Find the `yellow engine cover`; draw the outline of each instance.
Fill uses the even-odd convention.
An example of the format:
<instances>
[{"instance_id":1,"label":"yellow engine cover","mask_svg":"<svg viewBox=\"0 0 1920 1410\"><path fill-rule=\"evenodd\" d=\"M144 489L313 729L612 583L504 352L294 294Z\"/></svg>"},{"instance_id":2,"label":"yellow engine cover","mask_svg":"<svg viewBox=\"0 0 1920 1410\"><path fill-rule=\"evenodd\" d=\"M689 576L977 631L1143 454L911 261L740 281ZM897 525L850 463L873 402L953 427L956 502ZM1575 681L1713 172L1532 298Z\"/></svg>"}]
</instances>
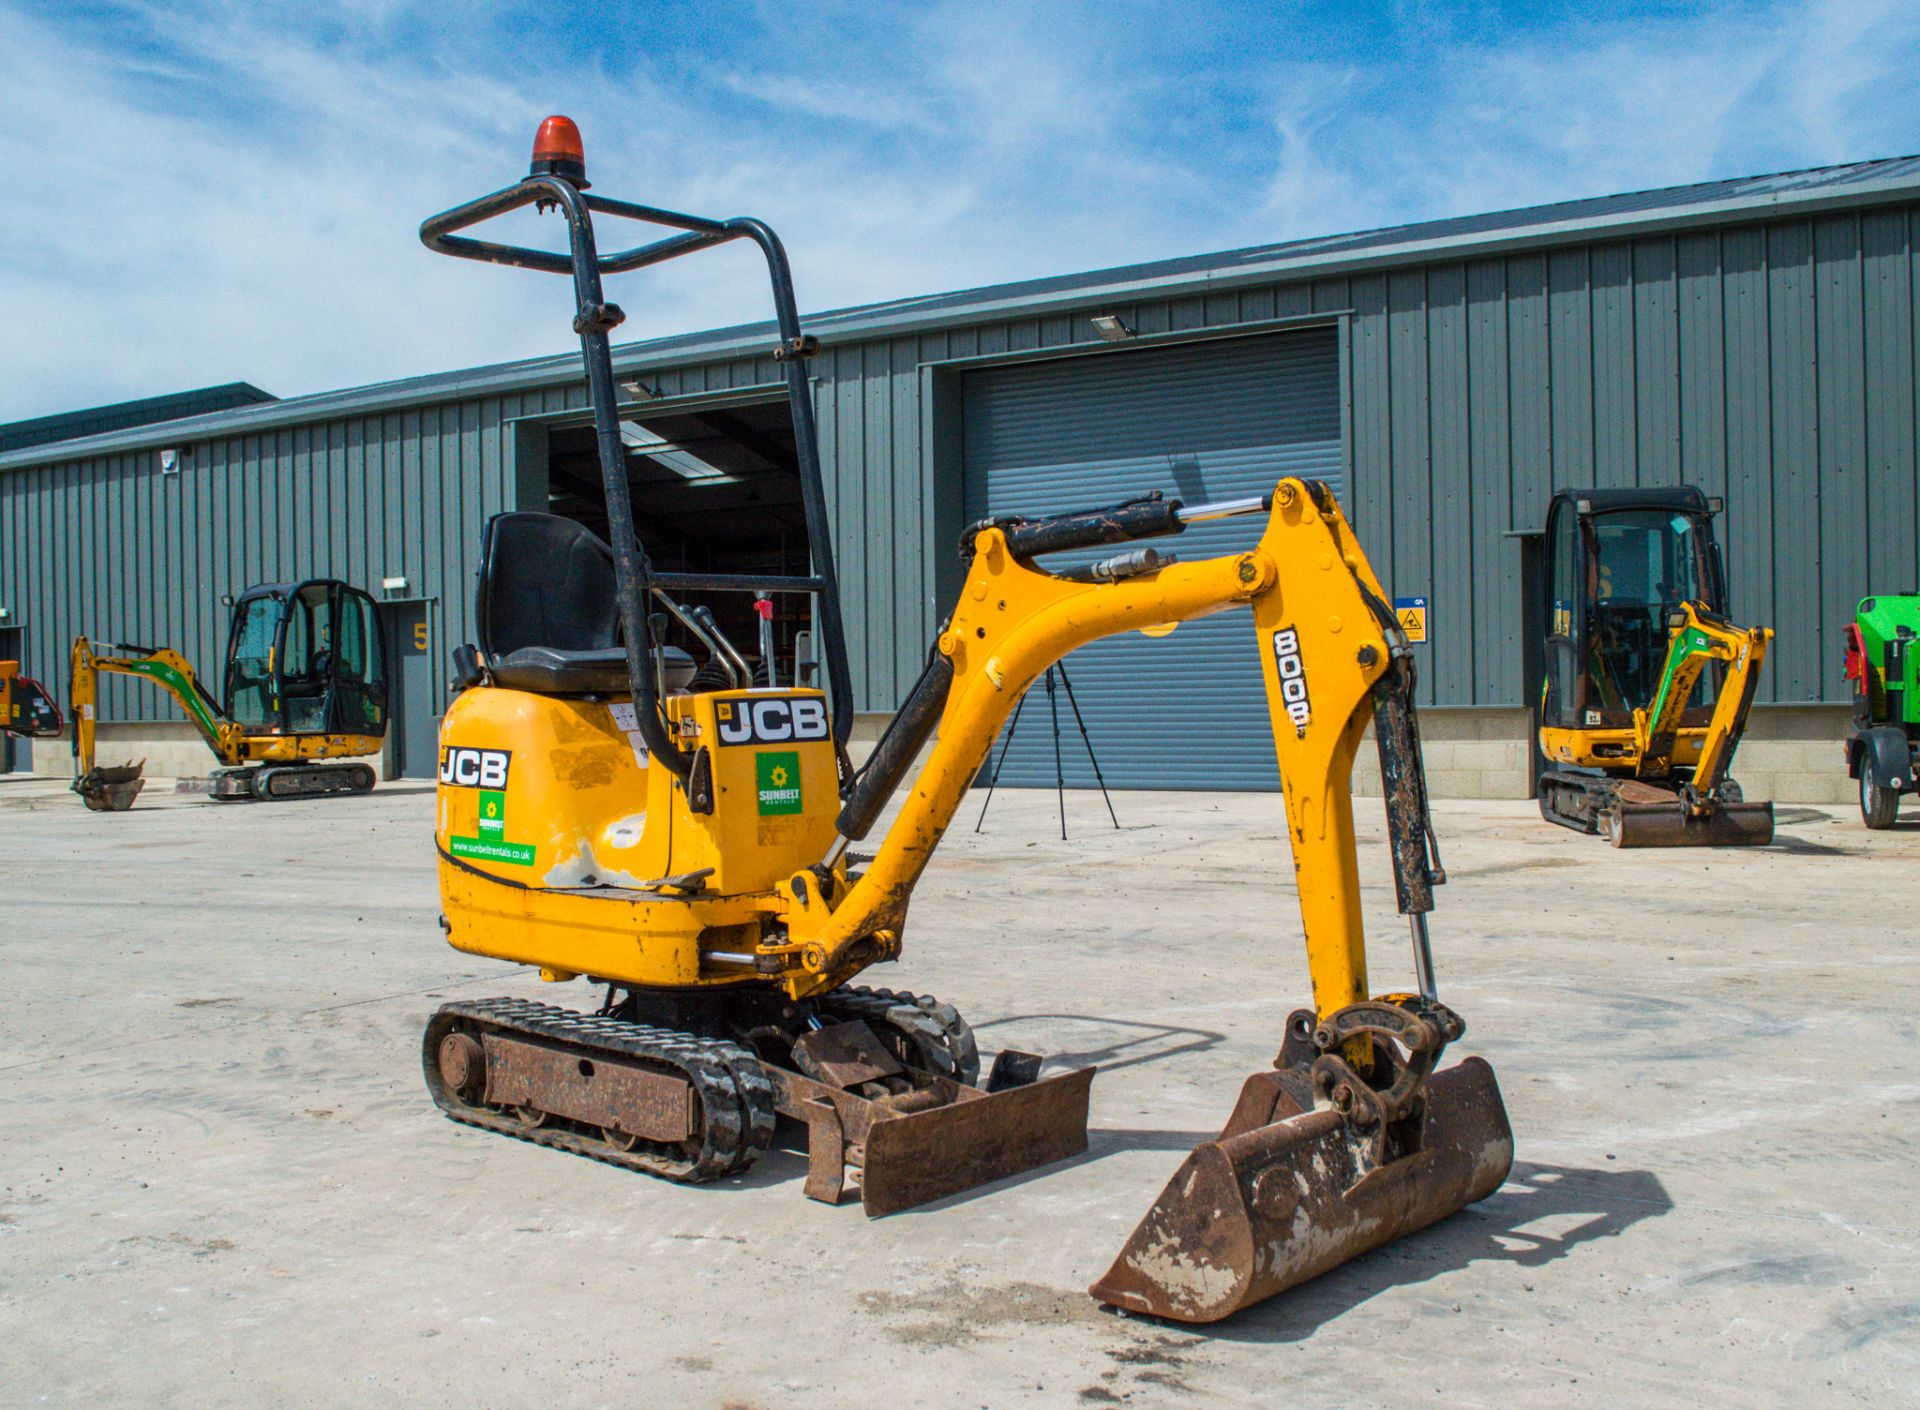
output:
<instances>
[{"instance_id":1,"label":"yellow engine cover","mask_svg":"<svg viewBox=\"0 0 1920 1410\"><path fill-rule=\"evenodd\" d=\"M538 966L558 976L580 975L646 986L726 984L764 977L736 959L751 954L789 902L774 888L796 871L821 860L833 841L838 800L837 771L824 694L810 690L745 690L676 696L666 701L667 720L686 750L703 752L712 781L713 811L695 814L680 779L649 761L629 703L480 687L457 696L442 722L436 831L442 899L451 944L463 950Z\"/></svg>"}]
</instances>

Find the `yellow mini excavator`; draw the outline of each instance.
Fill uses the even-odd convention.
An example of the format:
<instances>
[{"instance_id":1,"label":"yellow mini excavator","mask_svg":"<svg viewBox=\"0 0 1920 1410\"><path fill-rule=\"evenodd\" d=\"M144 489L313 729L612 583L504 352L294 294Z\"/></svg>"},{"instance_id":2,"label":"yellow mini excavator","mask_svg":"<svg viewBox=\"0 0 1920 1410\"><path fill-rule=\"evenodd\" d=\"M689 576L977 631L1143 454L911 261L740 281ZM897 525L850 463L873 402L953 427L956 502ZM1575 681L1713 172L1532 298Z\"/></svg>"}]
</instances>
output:
<instances>
[{"instance_id":1,"label":"yellow mini excavator","mask_svg":"<svg viewBox=\"0 0 1920 1410\"><path fill-rule=\"evenodd\" d=\"M233 602L224 681L224 703L214 700L185 658L171 649L93 643L81 636L72 645L70 698L75 766L73 789L95 812L129 809L144 785L143 764L100 766L94 759L98 678L103 673L143 678L169 692L222 765L205 780L181 781L183 790L210 793L217 801L274 800L342 793L363 794L375 787L376 772L364 762L317 762L377 752L385 733L388 699L375 603L365 592L332 578L251 587Z\"/></svg>"},{"instance_id":2,"label":"yellow mini excavator","mask_svg":"<svg viewBox=\"0 0 1920 1410\"><path fill-rule=\"evenodd\" d=\"M1547 631L1539 748L1550 766L1539 781L1539 805L1545 819L1587 833L1605 832L1615 847L1767 845L1774 834L1771 802L1747 802L1728 772L1746 723L1773 630L1738 626L1726 616L1724 571L1711 520L1719 506L1690 485L1664 488L1561 490L1550 503L1547 531Z\"/></svg>"},{"instance_id":3,"label":"yellow mini excavator","mask_svg":"<svg viewBox=\"0 0 1920 1410\"><path fill-rule=\"evenodd\" d=\"M36 680L21 673L19 661L0 660L0 733L26 739L57 737L64 725L62 715L50 692Z\"/></svg>"},{"instance_id":4,"label":"yellow mini excavator","mask_svg":"<svg viewBox=\"0 0 1920 1410\"><path fill-rule=\"evenodd\" d=\"M1437 1067L1464 1024L1436 995L1425 922L1438 870L1421 767L1410 650L1337 503L1322 483L1286 478L1261 498L1191 506L1154 496L1076 514L981 521L964 533L965 583L919 678L862 770L849 768L850 687L806 361L817 345L800 329L783 247L761 221L702 219L588 194L577 130L559 117L542 124L527 179L424 222L421 239L435 251L572 277L612 542L552 515L506 514L488 523L479 583L479 642L455 654L463 685L442 723L437 832L443 924L455 948L609 986L596 1012L518 999L455 1000L433 1014L422 1037L425 1084L453 1120L674 1181L703 1182L743 1170L768 1148L782 1115L807 1133L806 1194L833 1203L856 1187L869 1215L903 1209L1083 1151L1091 1069L1040 1077L1040 1056L1001 1051L983 1084L973 1033L950 1004L851 980L901 955L912 891L1016 700L1053 661L1099 637L1243 609L1265 675L1313 989L1313 1006L1290 1015L1275 1066L1247 1079L1221 1136L1196 1148L1092 1292L1109 1304L1191 1322L1211 1322L1485 1198L1508 1174L1513 1141L1492 1069L1476 1057ZM770 270L813 568L800 578L678 573L657 570L637 543L607 335L622 314L602 297L602 276L736 239L758 246ZM718 659L728 654L693 595L726 592L811 597L827 689L729 684L665 637L677 621ZM1380 748L1397 899L1411 921L1416 992L1370 993L1350 792L1355 753L1370 722ZM1127 544L1241 514L1265 525L1245 551L1189 563ZM494 244L454 232L535 204L563 213L568 253ZM596 252L593 215L638 220L675 233L615 254ZM930 738L932 748L872 857L850 850L868 836ZM1049 570L1038 558L1111 549L1102 561Z\"/></svg>"}]
</instances>

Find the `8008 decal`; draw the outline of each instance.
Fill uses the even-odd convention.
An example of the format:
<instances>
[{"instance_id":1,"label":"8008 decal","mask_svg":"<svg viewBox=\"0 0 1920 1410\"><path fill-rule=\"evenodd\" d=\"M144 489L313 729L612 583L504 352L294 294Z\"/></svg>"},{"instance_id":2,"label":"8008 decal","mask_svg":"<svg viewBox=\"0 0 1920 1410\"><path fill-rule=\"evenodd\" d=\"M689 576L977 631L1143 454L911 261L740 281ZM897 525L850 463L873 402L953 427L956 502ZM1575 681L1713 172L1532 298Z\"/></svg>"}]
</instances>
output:
<instances>
[{"instance_id":1,"label":"8008 decal","mask_svg":"<svg viewBox=\"0 0 1920 1410\"><path fill-rule=\"evenodd\" d=\"M1311 718L1311 706L1297 632L1291 628L1284 628L1273 634L1272 643L1278 674L1282 702L1289 720L1294 725L1297 734L1303 736Z\"/></svg>"}]
</instances>

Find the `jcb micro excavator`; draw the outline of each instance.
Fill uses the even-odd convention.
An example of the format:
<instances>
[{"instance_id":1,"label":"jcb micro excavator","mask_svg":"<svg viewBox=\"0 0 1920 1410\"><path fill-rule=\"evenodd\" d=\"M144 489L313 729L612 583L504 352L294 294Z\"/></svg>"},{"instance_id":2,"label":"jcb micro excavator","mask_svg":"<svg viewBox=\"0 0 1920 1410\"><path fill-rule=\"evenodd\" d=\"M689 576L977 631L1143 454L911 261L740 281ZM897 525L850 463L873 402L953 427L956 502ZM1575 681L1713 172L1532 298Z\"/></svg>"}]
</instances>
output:
<instances>
[{"instance_id":1,"label":"jcb micro excavator","mask_svg":"<svg viewBox=\"0 0 1920 1410\"><path fill-rule=\"evenodd\" d=\"M375 604L365 592L334 579L310 579L251 587L233 602L222 701L214 700L185 658L171 649L93 643L83 636L72 643L70 692L75 766L74 791L95 811L123 811L131 806L144 784L143 764L100 766L95 763L96 704L99 674L123 674L147 680L169 692L222 765L208 779L181 783L186 790L209 792L216 800L274 800L338 793L365 794L376 785L375 771L365 763L316 762L377 752L385 735L388 697Z\"/></svg>"},{"instance_id":2,"label":"jcb micro excavator","mask_svg":"<svg viewBox=\"0 0 1920 1410\"><path fill-rule=\"evenodd\" d=\"M1615 847L1767 845L1774 834L1771 802L1747 803L1729 774L1773 633L1769 627L1740 627L1727 617L1723 564L1711 525L1718 506L1692 485L1667 488L1560 490L1552 499L1547 523L1546 646L1538 746L1550 767L1539 779L1539 806L1545 819L1587 833L1605 832Z\"/></svg>"},{"instance_id":3,"label":"jcb micro excavator","mask_svg":"<svg viewBox=\"0 0 1920 1410\"><path fill-rule=\"evenodd\" d=\"M1091 1069L1039 1078L1039 1056L1002 1051L983 1086L974 1036L948 1003L849 983L869 966L900 956L914 887L1016 700L1050 663L1095 638L1248 608L1271 709L1315 1003L1290 1015L1275 1068L1249 1077L1221 1137L1197 1147L1092 1293L1110 1304L1191 1322L1211 1322L1486 1197L1509 1172L1513 1141L1492 1069L1477 1057L1434 1070L1464 1025L1436 996L1425 920L1440 873L1427 814L1408 646L1337 503L1321 483L1286 478L1267 496L1193 507L1155 497L1056 518L994 518L965 531L966 582L917 682L862 770L847 766L851 692L806 364L817 344L800 329L784 250L769 227L753 219L708 220L588 194L577 129L557 117L542 124L526 180L425 221L421 239L437 252L571 275L613 542L550 515L508 514L489 522L480 578L480 643L456 653L465 685L443 720L437 833L443 924L454 947L609 986L597 1013L514 999L452 1001L431 1016L422 1045L431 1096L455 1120L684 1183L740 1172L768 1148L781 1114L806 1125L809 1196L834 1203L855 1183L869 1215L902 1209L1083 1151ZM602 297L602 276L738 239L759 247L770 271L814 571L794 579L660 572L636 543L607 336L623 315ZM828 688L693 688L694 660L661 633L702 619L689 593L811 594ZM1417 992L1369 995L1350 786L1355 754L1370 720L1380 746L1399 908L1411 917ZM1265 515L1261 539L1244 552L1188 564L1136 547L1083 567L1049 571L1036 558L1179 534L1190 522ZM483 242L454 232L531 204L560 210L570 233L567 254ZM593 215L642 221L677 233L615 254L596 252ZM929 738L936 740L874 856L855 855Z\"/></svg>"},{"instance_id":4,"label":"jcb micro excavator","mask_svg":"<svg viewBox=\"0 0 1920 1410\"><path fill-rule=\"evenodd\" d=\"M64 726L62 715L50 692L36 680L20 673L20 662L0 659L0 733L27 739L56 737Z\"/></svg>"}]
</instances>

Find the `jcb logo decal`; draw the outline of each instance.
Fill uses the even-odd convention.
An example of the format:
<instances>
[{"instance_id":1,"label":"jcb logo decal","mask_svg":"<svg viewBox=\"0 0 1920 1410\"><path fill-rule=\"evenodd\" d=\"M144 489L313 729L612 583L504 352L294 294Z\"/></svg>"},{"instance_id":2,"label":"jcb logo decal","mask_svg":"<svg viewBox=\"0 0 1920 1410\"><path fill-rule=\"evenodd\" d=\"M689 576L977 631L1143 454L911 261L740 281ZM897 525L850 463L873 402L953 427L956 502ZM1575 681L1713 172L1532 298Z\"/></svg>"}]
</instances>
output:
<instances>
[{"instance_id":1,"label":"jcb logo decal","mask_svg":"<svg viewBox=\"0 0 1920 1410\"><path fill-rule=\"evenodd\" d=\"M1303 735L1311 717L1309 694L1297 633L1293 628L1277 631L1272 640L1278 675L1282 702L1288 717L1299 735Z\"/></svg>"},{"instance_id":2,"label":"jcb logo decal","mask_svg":"<svg viewBox=\"0 0 1920 1410\"><path fill-rule=\"evenodd\" d=\"M723 745L819 740L829 738L829 728L825 702L817 697L775 697L717 702L716 709L719 743Z\"/></svg>"},{"instance_id":3,"label":"jcb logo decal","mask_svg":"<svg viewBox=\"0 0 1920 1410\"><path fill-rule=\"evenodd\" d=\"M511 753L507 751L454 747L443 750L439 772L439 782L444 785L492 790L504 790L507 784Z\"/></svg>"}]
</instances>

